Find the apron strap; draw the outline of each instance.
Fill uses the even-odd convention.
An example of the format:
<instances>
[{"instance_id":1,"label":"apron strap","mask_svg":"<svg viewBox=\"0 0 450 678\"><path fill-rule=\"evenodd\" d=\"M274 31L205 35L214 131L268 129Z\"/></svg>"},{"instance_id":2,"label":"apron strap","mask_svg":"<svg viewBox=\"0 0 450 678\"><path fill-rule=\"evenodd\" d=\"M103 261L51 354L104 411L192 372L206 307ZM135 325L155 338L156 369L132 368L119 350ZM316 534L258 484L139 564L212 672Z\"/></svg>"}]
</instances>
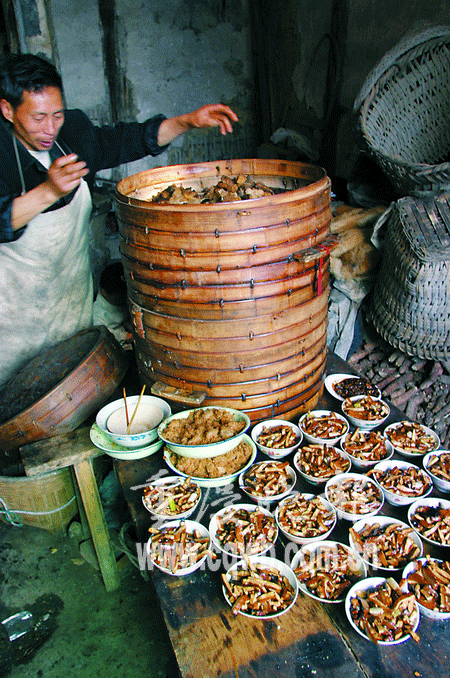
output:
<instances>
[{"instance_id":1,"label":"apron strap","mask_svg":"<svg viewBox=\"0 0 450 678\"><path fill-rule=\"evenodd\" d=\"M21 186L22 190L21 195L24 195L26 191L25 187L25 183L23 173L22 167L18 151L16 135L12 134L13 145L15 153L20 178L21 182Z\"/></svg>"},{"instance_id":2,"label":"apron strap","mask_svg":"<svg viewBox=\"0 0 450 678\"><path fill-rule=\"evenodd\" d=\"M21 184L22 191L21 195L25 194L26 190L23 172L17 145L17 141L16 137L14 133L12 135L13 145L17 163ZM55 144L61 152L63 156L67 154L55 139ZM69 153L71 152L69 148Z\"/></svg>"}]
</instances>

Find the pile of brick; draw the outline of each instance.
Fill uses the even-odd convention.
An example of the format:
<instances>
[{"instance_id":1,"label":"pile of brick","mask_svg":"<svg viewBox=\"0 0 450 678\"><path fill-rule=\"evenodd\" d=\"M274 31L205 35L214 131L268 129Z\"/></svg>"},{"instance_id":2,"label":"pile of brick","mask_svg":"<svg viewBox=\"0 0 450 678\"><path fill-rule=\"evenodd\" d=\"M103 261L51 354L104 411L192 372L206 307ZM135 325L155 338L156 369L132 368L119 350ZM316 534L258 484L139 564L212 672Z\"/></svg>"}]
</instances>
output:
<instances>
[{"instance_id":1,"label":"pile of brick","mask_svg":"<svg viewBox=\"0 0 450 678\"><path fill-rule=\"evenodd\" d=\"M363 376L379 387L384 397L405 413L407 418L429 426L439 435L442 449L450 449L450 363L440 362L410 356L378 340L365 339L360 346L348 359L349 364Z\"/></svg>"}]
</instances>

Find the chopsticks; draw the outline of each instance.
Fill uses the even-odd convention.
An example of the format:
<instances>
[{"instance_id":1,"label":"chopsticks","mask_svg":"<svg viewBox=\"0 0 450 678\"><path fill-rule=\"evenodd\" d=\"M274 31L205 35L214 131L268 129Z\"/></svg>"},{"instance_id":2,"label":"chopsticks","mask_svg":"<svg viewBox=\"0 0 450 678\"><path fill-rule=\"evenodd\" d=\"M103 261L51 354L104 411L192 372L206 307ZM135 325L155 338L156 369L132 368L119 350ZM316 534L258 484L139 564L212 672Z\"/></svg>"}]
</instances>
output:
<instances>
[{"instance_id":1,"label":"chopsticks","mask_svg":"<svg viewBox=\"0 0 450 678\"><path fill-rule=\"evenodd\" d=\"M126 390L124 386L123 390L123 394L125 409L126 420L127 428L128 430L129 424L129 419L127 403L126 394Z\"/></svg>"},{"instance_id":2,"label":"chopsticks","mask_svg":"<svg viewBox=\"0 0 450 678\"><path fill-rule=\"evenodd\" d=\"M127 423L126 433L129 434L131 425L133 421L139 406L140 402L145 390L146 386L145 383L142 388L135 408L130 420L128 424Z\"/></svg>"}]
</instances>

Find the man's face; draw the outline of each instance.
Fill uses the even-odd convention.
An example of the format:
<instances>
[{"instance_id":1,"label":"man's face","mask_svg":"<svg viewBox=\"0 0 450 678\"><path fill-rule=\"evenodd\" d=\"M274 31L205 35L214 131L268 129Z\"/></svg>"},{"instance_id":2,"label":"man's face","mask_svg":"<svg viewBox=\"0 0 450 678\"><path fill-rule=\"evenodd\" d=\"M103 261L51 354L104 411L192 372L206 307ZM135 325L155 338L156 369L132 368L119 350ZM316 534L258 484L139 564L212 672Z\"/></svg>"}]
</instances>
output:
<instances>
[{"instance_id":1,"label":"man's face","mask_svg":"<svg viewBox=\"0 0 450 678\"><path fill-rule=\"evenodd\" d=\"M63 105L61 92L58 88L51 86L46 86L39 92L23 91L23 102L14 110L8 101L3 99L0 103L2 114L12 124L15 135L29 150L41 151L50 150L64 121Z\"/></svg>"}]
</instances>

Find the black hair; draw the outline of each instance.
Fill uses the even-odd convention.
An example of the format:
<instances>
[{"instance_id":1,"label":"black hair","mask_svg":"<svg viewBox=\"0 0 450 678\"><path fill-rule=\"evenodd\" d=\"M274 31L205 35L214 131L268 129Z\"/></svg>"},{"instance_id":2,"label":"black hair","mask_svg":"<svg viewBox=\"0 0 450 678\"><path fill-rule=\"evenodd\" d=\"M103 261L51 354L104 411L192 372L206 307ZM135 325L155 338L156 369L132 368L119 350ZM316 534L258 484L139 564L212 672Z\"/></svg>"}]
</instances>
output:
<instances>
[{"instance_id":1,"label":"black hair","mask_svg":"<svg viewBox=\"0 0 450 678\"><path fill-rule=\"evenodd\" d=\"M44 87L49 86L56 87L63 93L62 79L56 69L51 63L36 55L26 54L7 54L0 61L0 99L4 99L10 103L14 110L23 102L23 91L34 92L40 92Z\"/></svg>"}]
</instances>

